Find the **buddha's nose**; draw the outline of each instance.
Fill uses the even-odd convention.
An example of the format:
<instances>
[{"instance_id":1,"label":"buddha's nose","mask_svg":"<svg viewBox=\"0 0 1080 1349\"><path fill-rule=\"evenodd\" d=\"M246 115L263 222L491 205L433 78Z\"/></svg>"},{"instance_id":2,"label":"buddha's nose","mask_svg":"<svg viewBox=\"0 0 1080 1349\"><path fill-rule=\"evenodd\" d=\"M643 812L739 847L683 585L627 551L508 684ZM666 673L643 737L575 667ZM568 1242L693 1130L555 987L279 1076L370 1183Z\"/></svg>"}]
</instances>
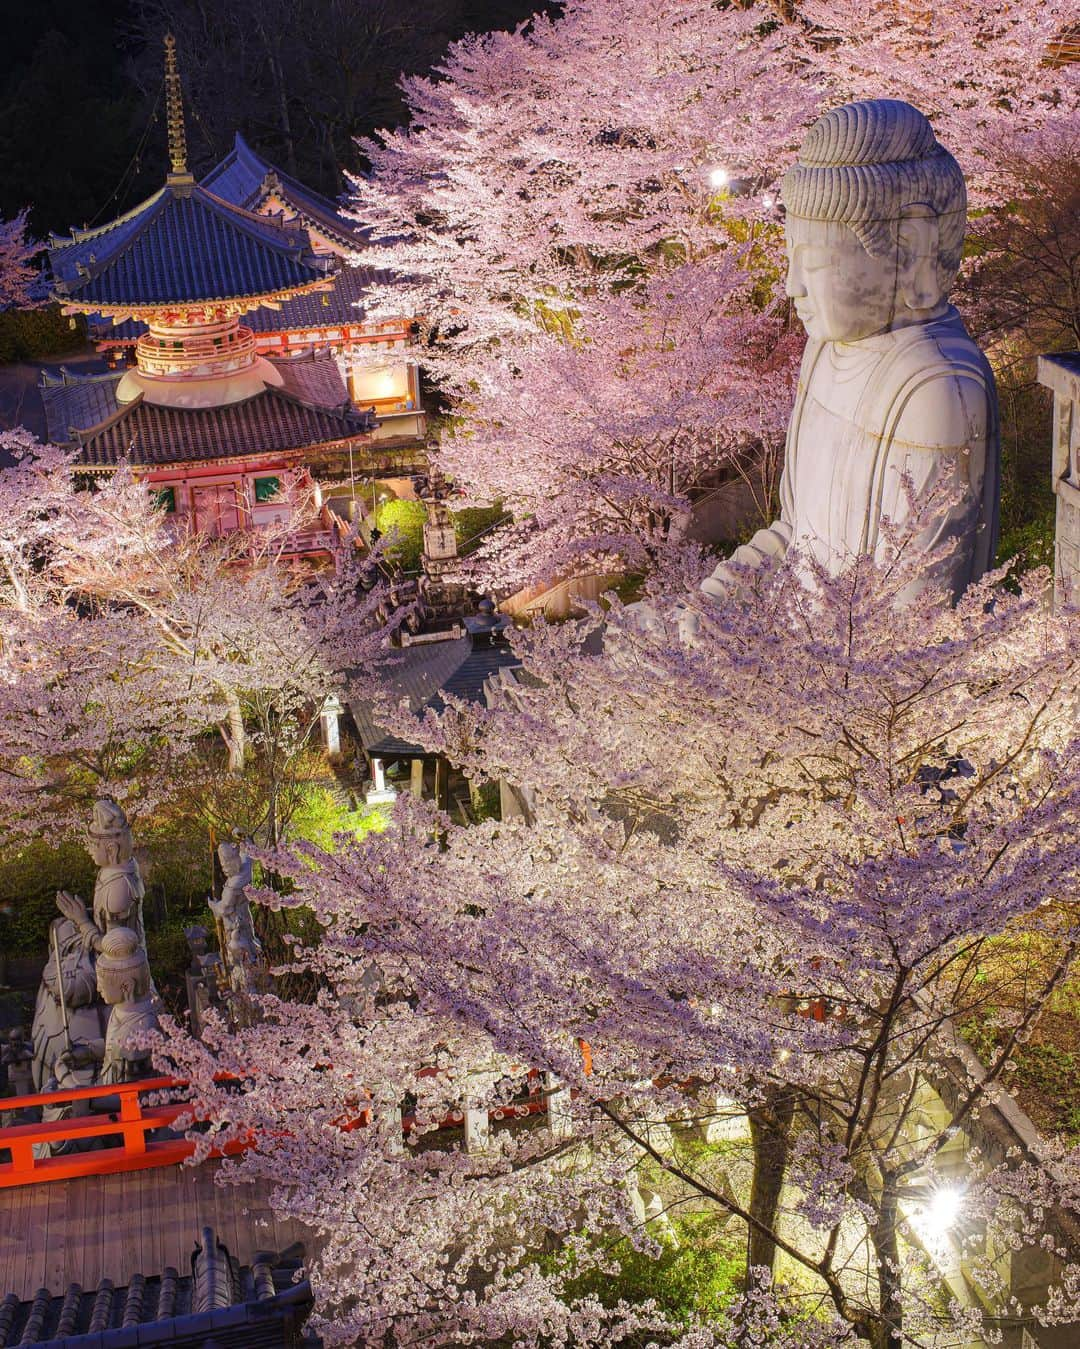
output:
<instances>
[{"instance_id":1,"label":"buddha's nose","mask_svg":"<svg viewBox=\"0 0 1080 1349\"><path fill-rule=\"evenodd\" d=\"M804 298L808 293L802 277L801 271L794 262L790 262L787 269L785 284L785 292L788 298L795 299Z\"/></svg>"}]
</instances>

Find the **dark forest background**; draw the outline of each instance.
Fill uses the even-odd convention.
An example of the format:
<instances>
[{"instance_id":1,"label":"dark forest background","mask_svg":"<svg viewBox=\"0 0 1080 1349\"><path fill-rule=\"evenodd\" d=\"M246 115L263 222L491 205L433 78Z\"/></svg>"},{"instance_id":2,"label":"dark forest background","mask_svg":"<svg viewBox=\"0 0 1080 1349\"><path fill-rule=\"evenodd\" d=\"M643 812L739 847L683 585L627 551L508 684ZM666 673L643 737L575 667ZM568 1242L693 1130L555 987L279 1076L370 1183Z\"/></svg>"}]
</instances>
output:
<instances>
[{"instance_id":1,"label":"dark forest background","mask_svg":"<svg viewBox=\"0 0 1080 1349\"><path fill-rule=\"evenodd\" d=\"M177 36L186 109L189 164L198 175L227 153L236 129L272 161L333 197L342 190L341 169L363 168L353 138L402 121L405 116L397 85L401 74L429 71L452 41L467 33L512 27L545 6L538 0L51 0L36 5L0 0L0 217L31 206L31 231L38 237L108 220L157 189L166 170L162 38L170 28Z\"/></svg>"}]
</instances>

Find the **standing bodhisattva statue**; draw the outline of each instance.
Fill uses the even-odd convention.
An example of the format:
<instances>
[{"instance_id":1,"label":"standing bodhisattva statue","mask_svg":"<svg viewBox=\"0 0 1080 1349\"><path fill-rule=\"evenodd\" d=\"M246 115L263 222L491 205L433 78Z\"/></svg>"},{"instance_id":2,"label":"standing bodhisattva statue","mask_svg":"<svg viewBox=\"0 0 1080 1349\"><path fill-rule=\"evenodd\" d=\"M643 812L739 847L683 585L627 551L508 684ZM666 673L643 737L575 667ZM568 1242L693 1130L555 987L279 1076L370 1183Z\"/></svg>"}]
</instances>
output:
<instances>
[{"instance_id":1,"label":"standing bodhisattva statue","mask_svg":"<svg viewBox=\"0 0 1080 1349\"><path fill-rule=\"evenodd\" d=\"M787 291L809 336L786 442L780 517L735 552L729 561L754 567L793 548L835 574L858 554L880 555L883 519L902 524L909 515L905 475L917 493L949 475L960 500L924 530L918 544L928 555L948 538L960 541L952 553L927 558L927 576L957 596L993 564L997 539L999 456L997 401L992 371L946 298L959 267L966 224L966 194L962 171L919 111L903 101L873 100L844 105L825 114L807 133L798 161L783 178L788 268ZM721 563L700 587L714 599L728 594L739 582L728 563Z\"/></svg>"},{"instance_id":2,"label":"standing bodhisattva statue","mask_svg":"<svg viewBox=\"0 0 1080 1349\"><path fill-rule=\"evenodd\" d=\"M145 891L134 849L130 826L121 807L108 799L99 799L93 806L93 819L88 832L88 849L98 868L91 915L80 897L61 892L57 896L58 909L80 929L86 947L100 952L103 937L110 928L122 926L135 932L141 945L145 946L142 906Z\"/></svg>"}]
</instances>

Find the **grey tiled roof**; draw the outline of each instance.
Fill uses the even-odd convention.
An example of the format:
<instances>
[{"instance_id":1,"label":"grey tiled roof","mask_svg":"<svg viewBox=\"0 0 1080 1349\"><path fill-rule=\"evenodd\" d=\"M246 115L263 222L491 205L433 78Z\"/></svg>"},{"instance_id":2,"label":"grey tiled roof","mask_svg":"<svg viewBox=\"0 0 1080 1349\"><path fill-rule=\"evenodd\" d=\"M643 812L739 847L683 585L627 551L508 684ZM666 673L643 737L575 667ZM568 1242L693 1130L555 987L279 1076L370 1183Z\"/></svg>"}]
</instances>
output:
<instances>
[{"instance_id":1,"label":"grey tiled roof","mask_svg":"<svg viewBox=\"0 0 1080 1349\"><path fill-rule=\"evenodd\" d=\"M446 708L445 694L474 703L482 703L486 680L499 669L518 667L521 661L506 644L475 645L470 636L460 638L417 645L392 652L379 671L381 684L388 698L394 702L406 701L419 720L428 709L439 712ZM355 699L349 705L364 749L368 754L383 757L414 756L426 753L420 746L387 731L378 724L372 704Z\"/></svg>"},{"instance_id":2,"label":"grey tiled roof","mask_svg":"<svg viewBox=\"0 0 1080 1349\"><path fill-rule=\"evenodd\" d=\"M98 426L80 429L76 439L81 446L78 463L95 467L112 467L123 460L142 466L176 464L298 449L351 439L369 432L374 422L365 414L310 405L276 388L268 388L250 398L218 408L174 408L148 403L141 395Z\"/></svg>"},{"instance_id":3,"label":"grey tiled roof","mask_svg":"<svg viewBox=\"0 0 1080 1349\"><path fill-rule=\"evenodd\" d=\"M351 404L347 388L336 360L329 353L312 350L300 356L269 359L271 365L282 375L284 391L305 402L317 407L340 409Z\"/></svg>"},{"instance_id":4,"label":"grey tiled roof","mask_svg":"<svg viewBox=\"0 0 1080 1349\"><path fill-rule=\"evenodd\" d=\"M58 298L63 302L93 306L144 306L250 297L309 286L323 279L326 265L311 253L306 231L241 209L194 184L178 185L169 183L130 214L97 231L76 233L69 239L51 239L49 252Z\"/></svg>"},{"instance_id":5,"label":"grey tiled roof","mask_svg":"<svg viewBox=\"0 0 1080 1349\"><path fill-rule=\"evenodd\" d=\"M55 376L44 370L39 387L45 411L48 437L52 443L63 444L72 442L74 431L96 425L113 415L117 409L115 394L116 387L122 376L121 372L95 376L80 376L73 374L63 366Z\"/></svg>"},{"instance_id":6,"label":"grey tiled roof","mask_svg":"<svg viewBox=\"0 0 1080 1349\"><path fill-rule=\"evenodd\" d=\"M240 1268L207 1228L187 1270L168 1268L148 1274L116 1271L129 1282L118 1287L108 1278L88 1290L73 1282L62 1293L42 1288L33 1299L23 1300L10 1293L0 1304L0 1347L32 1344L45 1349L132 1349L138 1346L180 1346L200 1349L211 1342L223 1348L250 1349L298 1343L298 1330L311 1309L313 1298L308 1280L296 1281L297 1263L259 1255L250 1268Z\"/></svg>"},{"instance_id":7,"label":"grey tiled roof","mask_svg":"<svg viewBox=\"0 0 1080 1349\"><path fill-rule=\"evenodd\" d=\"M201 179L201 185L221 197L248 210L259 211L272 193L286 203L304 222L343 246L353 248L365 244L364 232L357 222L350 220L332 200L299 182L263 158L248 144L240 133L236 133L232 150Z\"/></svg>"}]
</instances>

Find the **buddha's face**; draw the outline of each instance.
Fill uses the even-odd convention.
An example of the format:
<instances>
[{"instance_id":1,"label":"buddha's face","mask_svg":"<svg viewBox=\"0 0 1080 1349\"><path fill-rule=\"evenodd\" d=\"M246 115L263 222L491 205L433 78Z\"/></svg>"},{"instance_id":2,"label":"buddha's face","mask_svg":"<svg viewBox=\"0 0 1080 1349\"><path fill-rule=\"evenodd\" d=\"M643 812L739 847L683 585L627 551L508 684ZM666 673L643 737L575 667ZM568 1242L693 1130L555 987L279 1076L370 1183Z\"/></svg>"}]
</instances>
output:
<instances>
[{"instance_id":1,"label":"buddha's face","mask_svg":"<svg viewBox=\"0 0 1080 1349\"><path fill-rule=\"evenodd\" d=\"M811 339L839 342L854 342L890 328L901 304L897 247L881 257L871 256L851 229L838 222L810 220L788 214L786 225L788 266L786 290Z\"/></svg>"}]
</instances>

